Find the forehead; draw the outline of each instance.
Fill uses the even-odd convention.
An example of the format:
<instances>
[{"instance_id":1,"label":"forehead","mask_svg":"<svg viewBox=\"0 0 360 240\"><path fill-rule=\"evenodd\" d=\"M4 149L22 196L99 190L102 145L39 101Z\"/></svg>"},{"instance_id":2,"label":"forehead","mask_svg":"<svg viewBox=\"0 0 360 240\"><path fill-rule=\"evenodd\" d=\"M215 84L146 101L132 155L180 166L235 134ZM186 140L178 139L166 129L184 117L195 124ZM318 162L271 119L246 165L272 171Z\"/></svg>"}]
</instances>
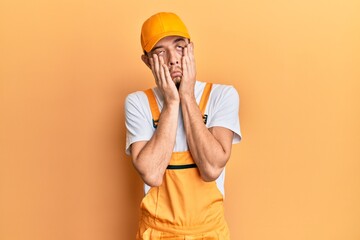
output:
<instances>
[{"instance_id":1,"label":"forehead","mask_svg":"<svg viewBox=\"0 0 360 240\"><path fill-rule=\"evenodd\" d=\"M183 37L179 36L168 36L166 37L165 37L160 40L154 45L153 49L161 47L166 47L166 46L174 44L178 42L183 42L187 43L187 39Z\"/></svg>"}]
</instances>

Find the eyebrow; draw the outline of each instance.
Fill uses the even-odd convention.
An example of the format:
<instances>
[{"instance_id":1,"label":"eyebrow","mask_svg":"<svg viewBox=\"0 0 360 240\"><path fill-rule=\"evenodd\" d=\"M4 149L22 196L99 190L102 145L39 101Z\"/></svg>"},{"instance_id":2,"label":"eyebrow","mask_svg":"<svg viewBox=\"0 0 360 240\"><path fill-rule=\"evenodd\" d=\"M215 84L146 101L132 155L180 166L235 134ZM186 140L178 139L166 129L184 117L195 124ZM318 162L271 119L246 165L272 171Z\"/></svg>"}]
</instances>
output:
<instances>
[{"instance_id":1,"label":"eyebrow","mask_svg":"<svg viewBox=\"0 0 360 240\"><path fill-rule=\"evenodd\" d=\"M185 39L181 37L180 37L176 39L172 42L174 43L181 42L179 41L184 41L185 43Z\"/></svg>"},{"instance_id":2,"label":"eyebrow","mask_svg":"<svg viewBox=\"0 0 360 240\"><path fill-rule=\"evenodd\" d=\"M173 41L173 44L181 41L185 42L185 39L181 37L177 38ZM155 47L149 52L152 52L156 50L156 49L163 48L163 46L161 45L156 47Z\"/></svg>"}]
</instances>

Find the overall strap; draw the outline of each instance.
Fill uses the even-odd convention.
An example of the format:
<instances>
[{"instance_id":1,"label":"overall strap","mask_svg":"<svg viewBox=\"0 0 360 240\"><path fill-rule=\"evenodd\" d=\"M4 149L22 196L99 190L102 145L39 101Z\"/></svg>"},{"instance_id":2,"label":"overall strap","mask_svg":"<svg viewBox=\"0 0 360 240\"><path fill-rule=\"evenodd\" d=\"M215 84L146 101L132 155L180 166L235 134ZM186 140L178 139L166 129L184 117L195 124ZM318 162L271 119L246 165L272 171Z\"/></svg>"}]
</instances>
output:
<instances>
[{"instance_id":1,"label":"overall strap","mask_svg":"<svg viewBox=\"0 0 360 240\"><path fill-rule=\"evenodd\" d=\"M206 114L205 113L206 108L207 104L210 94L212 87L212 83L206 83L206 85L203 91L203 92L199 105L200 110L203 117L204 122L205 124L207 123L207 119L208 115Z\"/></svg>"},{"instance_id":2,"label":"overall strap","mask_svg":"<svg viewBox=\"0 0 360 240\"><path fill-rule=\"evenodd\" d=\"M147 96L152 115L153 127L156 128L159 120L160 113L156 99L154 94L152 90L153 89L148 89L144 91Z\"/></svg>"},{"instance_id":3,"label":"overall strap","mask_svg":"<svg viewBox=\"0 0 360 240\"><path fill-rule=\"evenodd\" d=\"M153 125L154 128L157 128L158 120L159 122L160 113L156 99L152 89L148 89L144 91L148 99L150 108L151 109ZM207 104L210 94L212 86L212 83L206 83L199 105L200 110L203 117L204 122L206 125L207 120L207 116L205 113L206 108Z\"/></svg>"}]
</instances>

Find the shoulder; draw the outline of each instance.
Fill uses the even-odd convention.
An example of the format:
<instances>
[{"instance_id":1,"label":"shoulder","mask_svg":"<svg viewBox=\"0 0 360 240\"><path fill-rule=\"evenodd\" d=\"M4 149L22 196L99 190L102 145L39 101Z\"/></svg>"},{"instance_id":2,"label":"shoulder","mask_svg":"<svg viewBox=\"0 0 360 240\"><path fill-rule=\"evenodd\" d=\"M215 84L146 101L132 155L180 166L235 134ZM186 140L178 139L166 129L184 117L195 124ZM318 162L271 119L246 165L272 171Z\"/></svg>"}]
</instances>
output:
<instances>
[{"instance_id":1,"label":"shoulder","mask_svg":"<svg viewBox=\"0 0 360 240\"><path fill-rule=\"evenodd\" d=\"M218 84L214 83L212 88L214 92L215 91L221 93L226 93L228 92L233 93L237 93L237 91L233 85Z\"/></svg>"},{"instance_id":2,"label":"shoulder","mask_svg":"<svg viewBox=\"0 0 360 240\"><path fill-rule=\"evenodd\" d=\"M125 103L126 105L131 104L142 103L147 101L147 97L144 91L137 91L132 93L131 93L127 95L125 99Z\"/></svg>"},{"instance_id":3,"label":"shoulder","mask_svg":"<svg viewBox=\"0 0 360 240\"><path fill-rule=\"evenodd\" d=\"M205 87L207 83L211 83L212 85L212 93L219 94L224 94L228 93L230 94L234 94L238 95L237 91L234 86L230 85L221 84L213 83L209 82L196 81L195 88L195 90L203 90Z\"/></svg>"},{"instance_id":4,"label":"shoulder","mask_svg":"<svg viewBox=\"0 0 360 240\"><path fill-rule=\"evenodd\" d=\"M211 97L217 99L221 98L222 99L230 99L237 100L239 99L239 95L235 87L231 85L219 84L213 84L212 88Z\"/></svg>"},{"instance_id":5,"label":"shoulder","mask_svg":"<svg viewBox=\"0 0 360 240\"><path fill-rule=\"evenodd\" d=\"M145 97L145 95L144 91L135 91L137 92L133 92L127 95L125 101L135 101L142 98L144 95Z\"/></svg>"},{"instance_id":6,"label":"shoulder","mask_svg":"<svg viewBox=\"0 0 360 240\"><path fill-rule=\"evenodd\" d=\"M132 109L138 109L143 107L144 105L148 103L147 97L144 91L137 91L127 95L125 99L125 110L128 111Z\"/></svg>"}]
</instances>

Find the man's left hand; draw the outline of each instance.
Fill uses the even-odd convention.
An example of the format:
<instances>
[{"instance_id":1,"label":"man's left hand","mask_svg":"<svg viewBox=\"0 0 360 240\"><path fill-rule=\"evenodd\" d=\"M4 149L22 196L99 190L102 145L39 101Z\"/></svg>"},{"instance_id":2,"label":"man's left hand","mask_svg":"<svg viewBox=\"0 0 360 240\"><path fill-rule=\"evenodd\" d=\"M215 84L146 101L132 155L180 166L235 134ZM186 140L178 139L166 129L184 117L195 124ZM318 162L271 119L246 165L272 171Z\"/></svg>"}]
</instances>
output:
<instances>
[{"instance_id":1,"label":"man's left hand","mask_svg":"<svg viewBox=\"0 0 360 240\"><path fill-rule=\"evenodd\" d=\"M180 86L179 91L180 98L193 97L194 97L194 90L196 79L196 70L194 54L194 44L191 42L185 47L183 51L182 64L182 77Z\"/></svg>"}]
</instances>

